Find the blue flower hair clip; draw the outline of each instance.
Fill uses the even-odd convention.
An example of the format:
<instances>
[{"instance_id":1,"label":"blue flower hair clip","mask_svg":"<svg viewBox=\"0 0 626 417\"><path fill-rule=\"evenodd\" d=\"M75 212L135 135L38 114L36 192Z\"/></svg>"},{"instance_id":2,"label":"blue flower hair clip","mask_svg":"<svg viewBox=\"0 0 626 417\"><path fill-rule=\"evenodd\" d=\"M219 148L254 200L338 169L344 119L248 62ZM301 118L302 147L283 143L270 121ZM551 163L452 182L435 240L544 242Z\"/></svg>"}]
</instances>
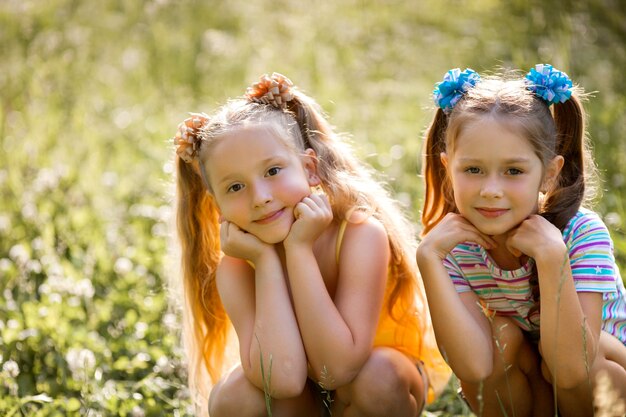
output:
<instances>
[{"instance_id":1,"label":"blue flower hair clip","mask_svg":"<svg viewBox=\"0 0 626 417\"><path fill-rule=\"evenodd\" d=\"M444 113L449 114L453 108L466 92L480 80L480 75L473 70L468 68L461 72L460 68L456 68L448 71L444 76L443 81L436 84L433 93L433 98L436 105L442 109Z\"/></svg>"},{"instance_id":2,"label":"blue flower hair clip","mask_svg":"<svg viewBox=\"0 0 626 417\"><path fill-rule=\"evenodd\" d=\"M543 99L548 105L565 102L571 97L573 84L567 74L561 71L554 69L550 64L537 64L525 77L527 81L529 90L533 91L537 95Z\"/></svg>"}]
</instances>

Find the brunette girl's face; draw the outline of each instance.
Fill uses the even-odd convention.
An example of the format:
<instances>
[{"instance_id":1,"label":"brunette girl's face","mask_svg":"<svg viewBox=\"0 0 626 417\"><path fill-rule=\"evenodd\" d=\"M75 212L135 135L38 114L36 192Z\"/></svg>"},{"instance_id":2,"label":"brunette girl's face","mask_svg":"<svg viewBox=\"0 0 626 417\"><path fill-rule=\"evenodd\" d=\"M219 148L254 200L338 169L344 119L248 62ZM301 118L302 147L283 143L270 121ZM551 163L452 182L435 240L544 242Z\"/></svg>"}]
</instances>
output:
<instances>
[{"instance_id":1,"label":"brunette girl's face","mask_svg":"<svg viewBox=\"0 0 626 417\"><path fill-rule=\"evenodd\" d=\"M294 211L295 205L312 192L310 187L320 184L316 172L316 163L314 151L308 149L304 155L299 155L286 145L274 129L259 125L238 128L223 135L214 142L203 161L207 176L222 217L267 243L274 244L282 241L286 238L295 219Z\"/></svg>"},{"instance_id":2,"label":"brunette girl's face","mask_svg":"<svg viewBox=\"0 0 626 417\"><path fill-rule=\"evenodd\" d=\"M557 156L545 168L529 141L516 128L490 117L469 122L463 127L450 152L441 154L442 161L446 168L452 185L455 203L460 214L473 224L480 231L488 235L496 236L504 234L517 226L528 217L538 212L538 197L542 186L556 177L562 164L562 157Z\"/></svg>"}]
</instances>

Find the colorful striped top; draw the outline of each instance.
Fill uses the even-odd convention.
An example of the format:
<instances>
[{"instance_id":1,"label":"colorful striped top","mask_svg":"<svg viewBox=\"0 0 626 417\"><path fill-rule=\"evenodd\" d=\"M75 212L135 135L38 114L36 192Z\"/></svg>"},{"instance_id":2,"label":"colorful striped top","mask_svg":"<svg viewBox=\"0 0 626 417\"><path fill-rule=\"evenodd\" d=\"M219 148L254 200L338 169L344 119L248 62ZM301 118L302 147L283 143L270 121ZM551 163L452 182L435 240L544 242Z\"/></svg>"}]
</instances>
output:
<instances>
[{"instance_id":1,"label":"colorful striped top","mask_svg":"<svg viewBox=\"0 0 626 417\"><path fill-rule=\"evenodd\" d=\"M615 262L613 244L606 226L596 213L581 208L570 220L563 231L563 238L569 250L569 262L577 292L599 292L603 294L602 329L618 338L626 345L626 291L618 268ZM498 314L514 318L521 328L528 331L537 330L539 323L539 312L533 308L534 300L528 280L535 272L534 261L531 257L522 267L516 270L501 270L494 262L485 249L470 241L456 246L443 262L458 292L474 291L486 308Z\"/></svg>"}]
</instances>

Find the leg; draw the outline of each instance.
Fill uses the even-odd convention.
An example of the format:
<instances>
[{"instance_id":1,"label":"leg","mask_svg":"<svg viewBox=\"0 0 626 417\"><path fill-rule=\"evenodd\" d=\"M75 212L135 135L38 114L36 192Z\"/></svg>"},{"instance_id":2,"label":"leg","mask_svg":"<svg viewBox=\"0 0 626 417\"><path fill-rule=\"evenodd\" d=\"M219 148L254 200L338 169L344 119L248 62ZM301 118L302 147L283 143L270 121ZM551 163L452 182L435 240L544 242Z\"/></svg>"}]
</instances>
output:
<instances>
[{"instance_id":1,"label":"leg","mask_svg":"<svg viewBox=\"0 0 626 417\"><path fill-rule=\"evenodd\" d=\"M381 347L375 348L360 372L351 383L336 390L336 394L332 409L332 415L345 417L360 416L366 417L383 416L401 417L406 416L415 417L419 415L424 406L426 388L426 384L414 362L402 353L392 348Z\"/></svg>"},{"instance_id":2,"label":"leg","mask_svg":"<svg viewBox=\"0 0 626 417\"><path fill-rule=\"evenodd\" d=\"M524 336L523 332L511 319L499 316L494 316L491 322L493 338L494 364L492 374L481 383L469 383L461 381L464 396L472 409L476 414L484 417L491 416L554 416L551 387L542 377L540 369L540 358L535 348Z\"/></svg>"},{"instance_id":3,"label":"leg","mask_svg":"<svg viewBox=\"0 0 626 417\"><path fill-rule=\"evenodd\" d=\"M268 415L266 405L264 392L252 384L245 376L241 366L238 366L215 385L211 392L209 400L209 413L211 417L231 416L254 417L263 417ZM317 403L308 383L303 392L297 397L278 400L272 398L271 405L272 415L276 417L294 417L305 416L318 417L320 407Z\"/></svg>"},{"instance_id":4,"label":"leg","mask_svg":"<svg viewBox=\"0 0 626 417\"><path fill-rule=\"evenodd\" d=\"M626 346L613 336L602 330L599 340L598 352L589 372L589 380L577 387L567 390L557 388L557 399L559 411L563 417L578 416L594 416L594 402L599 408L603 400L612 400L612 404L604 404L613 414L601 414L605 415L621 415L626 413ZM612 387L613 395L609 394L609 386ZM550 377L546 368L547 377ZM621 413L617 410L621 408Z\"/></svg>"}]
</instances>

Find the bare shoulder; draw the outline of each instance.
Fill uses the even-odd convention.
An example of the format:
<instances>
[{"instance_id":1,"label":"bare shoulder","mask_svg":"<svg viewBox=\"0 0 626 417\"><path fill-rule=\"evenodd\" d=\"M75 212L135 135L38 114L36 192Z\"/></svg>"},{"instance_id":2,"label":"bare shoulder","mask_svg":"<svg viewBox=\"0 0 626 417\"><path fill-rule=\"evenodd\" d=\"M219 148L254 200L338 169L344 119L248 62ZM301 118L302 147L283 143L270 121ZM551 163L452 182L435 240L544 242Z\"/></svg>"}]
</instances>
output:
<instances>
[{"instance_id":1,"label":"bare shoulder","mask_svg":"<svg viewBox=\"0 0 626 417\"><path fill-rule=\"evenodd\" d=\"M377 219L371 216L364 218L356 218L352 215L346 227L345 238L358 239L366 239L371 244L379 243L383 244L387 244L388 240L387 232L383 224Z\"/></svg>"},{"instance_id":2,"label":"bare shoulder","mask_svg":"<svg viewBox=\"0 0 626 417\"><path fill-rule=\"evenodd\" d=\"M372 253L378 254L387 252L389 247L389 241L387 232L384 225L374 217L370 216L357 223L351 218L347 225L344 235L341 252L343 254L357 253L362 257Z\"/></svg>"}]
</instances>

